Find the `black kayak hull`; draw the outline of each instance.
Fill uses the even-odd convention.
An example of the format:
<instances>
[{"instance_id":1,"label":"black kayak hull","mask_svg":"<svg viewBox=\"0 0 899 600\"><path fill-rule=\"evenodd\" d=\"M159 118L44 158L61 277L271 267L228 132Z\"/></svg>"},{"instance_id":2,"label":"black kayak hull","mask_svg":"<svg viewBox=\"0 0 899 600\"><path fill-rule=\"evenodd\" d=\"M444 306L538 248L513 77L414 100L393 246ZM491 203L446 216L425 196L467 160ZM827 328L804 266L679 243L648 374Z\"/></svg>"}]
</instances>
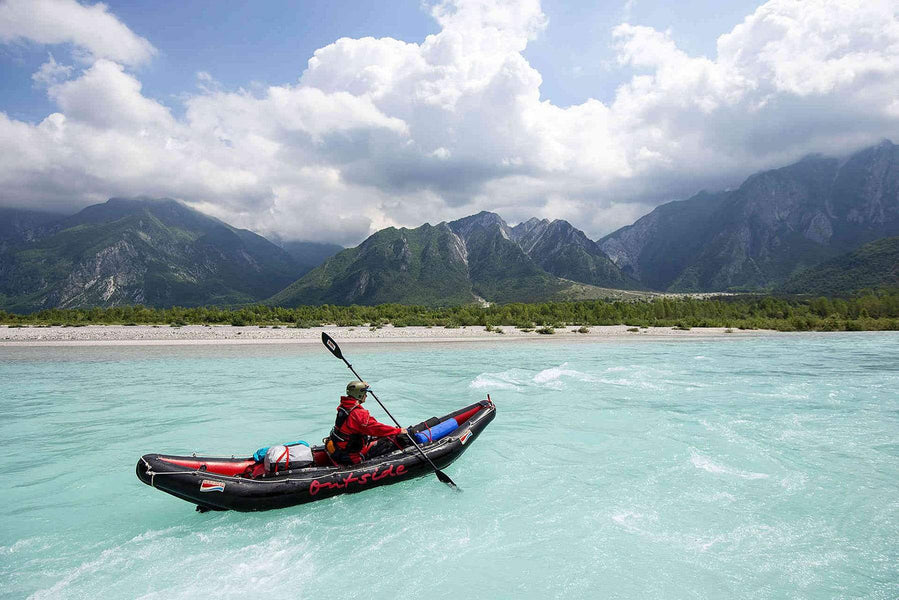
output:
<instances>
[{"instance_id":1,"label":"black kayak hull","mask_svg":"<svg viewBox=\"0 0 899 600\"><path fill-rule=\"evenodd\" d=\"M372 488L433 474L434 470L414 447L408 447L358 464L340 467L330 466L315 466L286 471L282 474L253 478L239 474L253 459L235 459L184 457L155 454L144 455L137 463L136 472L139 479L146 484L196 505L202 510L260 511L283 508L324 499L343 494L361 492ZM463 408L442 418L444 420L478 407L478 411L449 435L420 447L440 470L445 468L461 456L495 417L496 407L488 400ZM424 423L411 429L415 431L424 428ZM189 469L185 465L198 466Z\"/></svg>"}]
</instances>

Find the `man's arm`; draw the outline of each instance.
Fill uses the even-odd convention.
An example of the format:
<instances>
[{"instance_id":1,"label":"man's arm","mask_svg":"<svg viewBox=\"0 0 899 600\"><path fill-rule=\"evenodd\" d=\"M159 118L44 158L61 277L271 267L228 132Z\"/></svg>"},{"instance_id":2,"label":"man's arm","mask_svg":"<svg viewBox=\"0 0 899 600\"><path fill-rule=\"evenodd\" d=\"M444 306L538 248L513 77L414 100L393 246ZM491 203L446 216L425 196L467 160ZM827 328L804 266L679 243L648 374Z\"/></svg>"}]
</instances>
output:
<instances>
[{"instance_id":1,"label":"man's arm","mask_svg":"<svg viewBox=\"0 0 899 600\"><path fill-rule=\"evenodd\" d=\"M355 417L353 425L358 432L369 436L378 437L382 437L400 434L403 430L400 428L387 425L379 422L366 411L362 414L356 415L362 411L357 410L351 412L351 417Z\"/></svg>"}]
</instances>

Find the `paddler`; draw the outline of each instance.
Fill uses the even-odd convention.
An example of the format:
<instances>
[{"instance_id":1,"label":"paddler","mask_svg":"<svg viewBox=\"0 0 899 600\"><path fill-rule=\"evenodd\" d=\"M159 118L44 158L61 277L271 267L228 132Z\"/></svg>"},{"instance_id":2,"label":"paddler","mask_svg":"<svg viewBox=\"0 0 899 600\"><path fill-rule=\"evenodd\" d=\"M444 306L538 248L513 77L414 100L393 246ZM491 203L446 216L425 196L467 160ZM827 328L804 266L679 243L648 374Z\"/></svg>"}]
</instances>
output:
<instances>
[{"instance_id":1,"label":"paddler","mask_svg":"<svg viewBox=\"0 0 899 600\"><path fill-rule=\"evenodd\" d=\"M326 449L333 462L343 465L360 463L364 460L388 453L407 444L406 428L395 427L378 422L363 406L371 387L364 381L355 380L347 383L346 396L341 396L334 427L326 441Z\"/></svg>"}]
</instances>

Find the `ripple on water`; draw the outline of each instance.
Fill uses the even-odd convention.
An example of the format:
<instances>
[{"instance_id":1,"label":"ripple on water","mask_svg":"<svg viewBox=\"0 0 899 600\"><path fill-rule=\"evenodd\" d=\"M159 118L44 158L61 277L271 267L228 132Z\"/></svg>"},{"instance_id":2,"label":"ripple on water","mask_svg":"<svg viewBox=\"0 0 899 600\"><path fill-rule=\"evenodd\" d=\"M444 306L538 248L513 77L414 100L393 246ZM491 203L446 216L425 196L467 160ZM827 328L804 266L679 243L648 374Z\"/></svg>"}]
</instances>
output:
<instances>
[{"instance_id":1,"label":"ripple on water","mask_svg":"<svg viewBox=\"0 0 899 600\"><path fill-rule=\"evenodd\" d=\"M716 463L706 456L699 453L694 449L690 449L690 462L695 467L713 474L719 474L739 477L745 479L765 479L769 478L769 474L745 471Z\"/></svg>"}]
</instances>

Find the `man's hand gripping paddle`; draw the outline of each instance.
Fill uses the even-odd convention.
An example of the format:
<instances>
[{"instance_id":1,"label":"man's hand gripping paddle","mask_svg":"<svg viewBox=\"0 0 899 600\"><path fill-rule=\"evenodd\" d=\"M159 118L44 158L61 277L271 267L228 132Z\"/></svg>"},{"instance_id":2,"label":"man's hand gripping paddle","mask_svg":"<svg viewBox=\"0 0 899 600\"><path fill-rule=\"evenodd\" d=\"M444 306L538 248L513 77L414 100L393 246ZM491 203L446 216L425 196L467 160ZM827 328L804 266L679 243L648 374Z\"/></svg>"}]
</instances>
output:
<instances>
[{"instance_id":1,"label":"man's hand gripping paddle","mask_svg":"<svg viewBox=\"0 0 899 600\"><path fill-rule=\"evenodd\" d=\"M439 480L457 491L461 491L451 479L451 478L437 468L433 462L425 453L415 440L414 436L410 433L408 437L412 443L434 470L436 475ZM337 343L326 333L322 331L322 342L334 356L342 360L358 379L363 380L343 355ZM377 396L373 392L369 392L396 425L397 427L401 427L399 423L386 408Z\"/></svg>"}]
</instances>

